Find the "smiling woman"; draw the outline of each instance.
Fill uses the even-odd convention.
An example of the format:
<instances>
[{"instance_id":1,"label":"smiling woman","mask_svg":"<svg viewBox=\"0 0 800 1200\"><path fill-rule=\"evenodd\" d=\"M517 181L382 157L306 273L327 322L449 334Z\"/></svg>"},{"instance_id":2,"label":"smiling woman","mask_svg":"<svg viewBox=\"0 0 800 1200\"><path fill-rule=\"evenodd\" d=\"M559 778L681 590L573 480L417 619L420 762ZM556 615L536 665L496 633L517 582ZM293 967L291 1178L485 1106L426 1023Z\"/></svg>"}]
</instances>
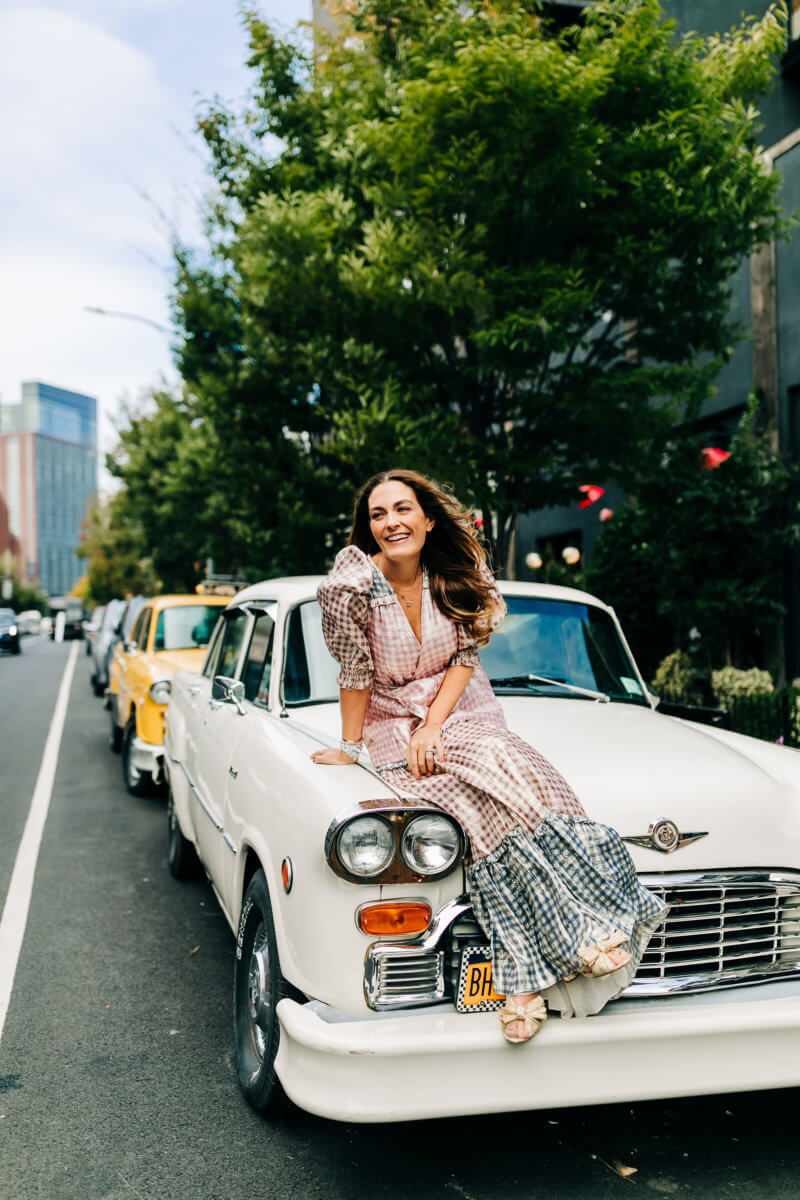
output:
<instances>
[{"instance_id":1,"label":"smiling woman","mask_svg":"<svg viewBox=\"0 0 800 1200\"><path fill-rule=\"evenodd\" d=\"M667 907L638 883L629 853L615 830L590 821L574 791L548 760L509 730L478 653L505 617L505 606L490 572L471 515L436 484L413 471L395 469L370 479L357 498L349 546L339 553L331 573L318 590L324 636L331 654L338 662L343 739L338 750L317 751L312 757L318 765L346 765L358 761L363 736L373 764L392 788L423 797L457 820L468 837L467 882L474 912L492 948L492 973L502 1025L507 1042L527 1042L539 1029L547 1014L542 991L550 1007L567 1016L596 1013L631 982L652 933L664 919ZM610 664L606 648L589 629L566 628L543 613L515 614L518 633L553 640L554 670L577 670L589 682L624 689L625 662ZM561 674L544 683L557 689Z\"/></svg>"}]
</instances>

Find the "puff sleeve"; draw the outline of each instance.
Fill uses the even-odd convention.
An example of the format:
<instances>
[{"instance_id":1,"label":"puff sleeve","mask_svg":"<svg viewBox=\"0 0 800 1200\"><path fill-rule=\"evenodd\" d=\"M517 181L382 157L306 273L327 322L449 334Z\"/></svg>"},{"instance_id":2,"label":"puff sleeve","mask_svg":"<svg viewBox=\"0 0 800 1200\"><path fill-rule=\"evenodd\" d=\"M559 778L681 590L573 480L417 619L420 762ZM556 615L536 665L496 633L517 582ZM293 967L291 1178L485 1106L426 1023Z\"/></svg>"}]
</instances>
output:
<instances>
[{"instance_id":1,"label":"puff sleeve","mask_svg":"<svg viewBox=\"0 0 800 1200\"><path fill-rule=\"evenodd\" d=\"M447 666L461 666L476 667L480 665L480 660L474 637L464 625L458 624L456 628L457 640L457 648ZM505 602L488 567L483 567L483 575L492 582L492 600L494 606L490 621L490 627L492 632L496 631L504 622L507 610Z\"/></svg>"},{"instance_id":2,"label":"puff sleeve","mask_svg":"<svg viewBox=\"0 0 800 1200\"><path fill-rule=\"evenodd\" d=\"M317 595L322 614L322 632L330 654L340 664L341 670L336 682L340 687L349 690L363 689L370 685L373 674L373 664L368 640L369 608L369 595L372 584L372 567L366 555L355 546L347 546L337 555L331 572L318 588Z\"/></svg>"}]
</instances>

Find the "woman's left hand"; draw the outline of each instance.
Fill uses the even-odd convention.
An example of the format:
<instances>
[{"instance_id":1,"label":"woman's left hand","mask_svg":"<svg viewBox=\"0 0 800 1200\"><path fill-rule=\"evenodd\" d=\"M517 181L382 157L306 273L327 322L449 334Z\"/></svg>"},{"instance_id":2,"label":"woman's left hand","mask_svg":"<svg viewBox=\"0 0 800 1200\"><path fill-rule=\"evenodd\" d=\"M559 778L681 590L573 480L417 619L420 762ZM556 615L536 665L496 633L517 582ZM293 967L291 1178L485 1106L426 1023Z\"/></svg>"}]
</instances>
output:
<instances>
[{"instance_id":1,"label":"woman's left hand","mask_svg":"<svg viewBox=\"0 0 800 1200\"><path fill-rule=\"evenodd\" d=\"M416 779L436 772L438 765L446 758L441 735L441 726L424 724L411 737L407 753L407 759L409 768Z\"/></svg>"}]
</instances>

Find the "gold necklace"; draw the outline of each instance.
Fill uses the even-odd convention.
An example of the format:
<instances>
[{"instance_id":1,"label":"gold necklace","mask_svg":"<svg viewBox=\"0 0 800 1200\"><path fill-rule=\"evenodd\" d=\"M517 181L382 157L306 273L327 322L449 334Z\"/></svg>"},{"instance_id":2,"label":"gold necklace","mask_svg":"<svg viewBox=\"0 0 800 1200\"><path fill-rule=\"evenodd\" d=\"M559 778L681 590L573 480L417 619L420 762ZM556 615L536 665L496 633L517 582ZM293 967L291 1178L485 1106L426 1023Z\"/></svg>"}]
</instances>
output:
<instances>
[{"instance_id":1,"label":"gold necklace","mask_svg":"<svg viewBox=\"0 0 800 1200\"><path fill-rule=\"evenodd\" d=\"M400 600L405 604L407 608L411 608L412 604L413 604L418 583L422 581L422 572L420 572L411 588L411 599L406 599L406 595L390 581L390 585Z\"/></svg>"}]
</instances>

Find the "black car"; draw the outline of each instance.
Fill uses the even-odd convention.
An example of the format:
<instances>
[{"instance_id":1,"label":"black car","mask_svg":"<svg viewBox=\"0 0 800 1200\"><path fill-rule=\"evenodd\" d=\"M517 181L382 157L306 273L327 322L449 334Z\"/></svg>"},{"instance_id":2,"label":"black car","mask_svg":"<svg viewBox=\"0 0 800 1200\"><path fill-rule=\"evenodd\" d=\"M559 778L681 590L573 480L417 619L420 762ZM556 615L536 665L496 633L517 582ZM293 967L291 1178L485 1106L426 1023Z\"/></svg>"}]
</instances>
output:
<instances>
[{"instance_id":1,"label":"black car","mask_svg":"<svg viewBox=\"0 0 800 1200\"><path fill-rule=\"evenodd\" d=\"M21 653L20 636L20 631L16 616L13 610L4 607L0 612L0 648L15 654Z\"/></svg>"}]
</instances>

